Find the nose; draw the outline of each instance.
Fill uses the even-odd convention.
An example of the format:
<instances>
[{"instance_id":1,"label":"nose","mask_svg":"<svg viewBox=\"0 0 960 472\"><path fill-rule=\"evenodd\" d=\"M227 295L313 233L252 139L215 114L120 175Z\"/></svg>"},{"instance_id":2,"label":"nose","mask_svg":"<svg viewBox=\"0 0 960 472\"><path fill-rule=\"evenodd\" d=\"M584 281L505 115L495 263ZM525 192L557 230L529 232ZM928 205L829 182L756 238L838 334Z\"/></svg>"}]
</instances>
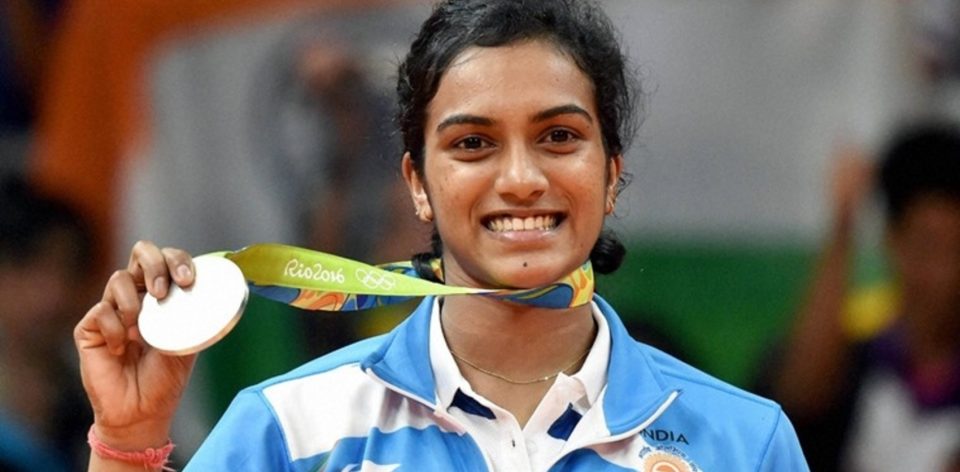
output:
<instances>
[{"instance_id":1,"label":"nose","mask_svg":"<svg viewBox=\"0 0 960 472\"><path fill-rule=\"evenodd\" d=\"M548 187L549 183L536 153L523 146L513 146L502 154L501 168L494 185L494 190L506 199L514 203L529 203L534 201L544 194Z\"/></svg>"}]
</instances>

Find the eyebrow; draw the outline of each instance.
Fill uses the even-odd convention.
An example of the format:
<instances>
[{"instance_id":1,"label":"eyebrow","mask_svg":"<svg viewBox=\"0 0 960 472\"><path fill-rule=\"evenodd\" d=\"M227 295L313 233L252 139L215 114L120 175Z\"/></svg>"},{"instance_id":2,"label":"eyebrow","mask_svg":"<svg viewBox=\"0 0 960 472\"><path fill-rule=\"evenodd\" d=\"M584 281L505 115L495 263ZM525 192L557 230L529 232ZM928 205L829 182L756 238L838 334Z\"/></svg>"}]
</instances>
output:
<instances>
[{"instance_id":1,"label":"eyebrow","mask_svg":"<svg viewBox=\"0 0 960 472\"><path fill-rule=\"evenodd\" d=\"M555 117L567 114L577 114L582 116L587 119L590 123L594 122L592 115L581 107L574 104L567 104L554 107L540 112L533 116L531 121L536 122L540 122L548 120ZM464 114L457 114L448 117L439 123L436 128L436 132L440 132L451 126L468 124L470 125L491 126L496 122L492 119L476 115Z\"/></svg>"},{"instance_id":2,"label":"eyebrow","mask_svg":"<svg viewBox=\"0 0 960 472\"><path fill-rule=\"evenodd\" d=\"M570 114L578 114L584 116L591 124L594 121L589 112L574 104L567 104L554 107L540 112L535 115L534 116L532 121L537 122L542 122L561 115Z\"/></svg>"},{"instance_id":3,"label":"eyebrow","mask_svg":"<svg viewBox=\"0 0 960 472\"><path fill-rule=\"evenodd\" d=\"M495 123L492 119L476 115L462 114L458 114L447 117L437 125L436 131L440 132L451 126L458 125L468 124L486 126L490 126Z\"/></svg>"}]
</instances>

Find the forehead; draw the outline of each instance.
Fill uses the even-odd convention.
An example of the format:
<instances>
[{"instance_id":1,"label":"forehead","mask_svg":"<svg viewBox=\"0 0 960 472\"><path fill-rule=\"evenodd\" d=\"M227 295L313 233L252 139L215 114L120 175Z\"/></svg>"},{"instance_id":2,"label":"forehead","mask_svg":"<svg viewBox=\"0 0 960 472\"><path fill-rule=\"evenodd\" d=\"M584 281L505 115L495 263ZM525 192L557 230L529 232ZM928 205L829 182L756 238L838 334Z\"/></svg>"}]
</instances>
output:
<instances>
[{"instance_id":1,"label":"forehead","mask_svg":"<svg viewBox=\"0 0 960 472\"><path fill-rule=\"evenodd\" d=\"M496 47L472 47L463 51L453 60L441 79L436 93L428 108L428 122L439 120L447 113L472 113L490 116L527 111L534 112L561 104L576 104L595 116L596 110L593 83L570 56L551 42L540 40L532 40Z\"/></svg>"}]
</instances>

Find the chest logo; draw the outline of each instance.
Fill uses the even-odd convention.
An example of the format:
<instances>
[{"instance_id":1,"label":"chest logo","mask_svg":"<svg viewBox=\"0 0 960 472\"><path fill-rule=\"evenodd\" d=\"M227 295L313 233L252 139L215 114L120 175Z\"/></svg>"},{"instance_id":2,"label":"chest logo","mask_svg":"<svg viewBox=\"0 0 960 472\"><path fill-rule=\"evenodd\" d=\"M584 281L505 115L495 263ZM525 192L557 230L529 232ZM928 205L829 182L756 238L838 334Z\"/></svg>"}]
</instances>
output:
<instances>
[{"instance_id":1,"label":"chest logo","mask_svg":"<svg viewBox=\"0 0 960 472\"><path fill-rule=\"evenodd\" d=\"M700 469L687 460L681 453L665 449L654 449L647 447L640 451L641 466L640 470L644 472L701 472Z\"/></svg>"}]
</instances>

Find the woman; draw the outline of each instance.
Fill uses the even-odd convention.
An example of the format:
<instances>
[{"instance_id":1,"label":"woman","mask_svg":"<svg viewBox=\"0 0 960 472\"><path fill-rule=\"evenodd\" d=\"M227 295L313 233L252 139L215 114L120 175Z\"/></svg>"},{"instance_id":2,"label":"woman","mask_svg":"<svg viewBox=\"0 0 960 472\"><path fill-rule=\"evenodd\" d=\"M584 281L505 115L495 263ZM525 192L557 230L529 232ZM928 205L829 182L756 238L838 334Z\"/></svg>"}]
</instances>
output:
<instances>
[{"instance_id":1,"label":"woman","mask_svg":"<svg viewBox=\"0 0 960 472\"><path fill-rule=\"evenodd\" d=\"M477 296L427 297L405 322L386 336L363 341L240 393L187 470L544 470L807 470L792 427L777 405L728 386L628 337L614 310L599 297L586 304L558 310ZM615 271L623 254L622 245L601 233L605 215L612 213L622 180L624 139L629 136L632 101L622 54L609 21L596 6L585 1L449 0L439 4L423 26L399 73L400 121L406 149L401 165L419 219L435 225L434 253L441 258L446 284L482 288L529 288L547 285L577 270L589 259L600 272ZM90 310L75 331L86 387L95 411L91 470L143 470L144 456L123 454L165 445L177 399L189 376L193 357L167 358L143 346L135 332L139 286L161 299L172 282L187 287L193 280L190 257L182 251L139 242L133 249L129 266L108 281L103 301Z\"/></svg>"}]
</instances>

